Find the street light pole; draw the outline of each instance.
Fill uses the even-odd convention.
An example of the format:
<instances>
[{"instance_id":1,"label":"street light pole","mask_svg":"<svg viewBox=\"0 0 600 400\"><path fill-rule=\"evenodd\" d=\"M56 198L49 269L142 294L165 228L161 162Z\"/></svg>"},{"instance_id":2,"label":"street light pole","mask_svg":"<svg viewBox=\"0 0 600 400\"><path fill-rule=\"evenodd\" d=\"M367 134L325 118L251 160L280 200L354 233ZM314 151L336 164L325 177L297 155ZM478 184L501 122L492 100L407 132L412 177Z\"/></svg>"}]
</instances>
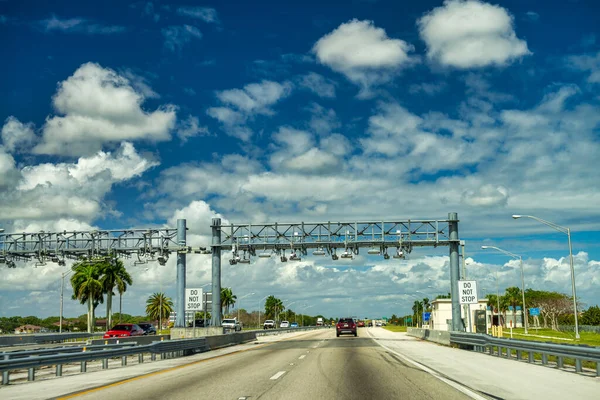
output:
<instances>
[{"instance_id":1,"label":"street light pole","mask_svg":"<svg viewBox=\"0 0 600 400\"><path fill-rule=\"evenodd\" d=\"M246 297L251 296L255 294L254 292L253 292L246 295L245 295L238 299L238 301L240 301L238 304L237 316L237 320L239 323L240 319L240 310L241 301L240 300Z\"/></svg>"},{"instance_id":2,"label":"street light pole","mask_svg":"<svg viewBox=\"0 0 600 400\"><path fill-rule=\"evenodd\" d=\"M562 233L567 234L568 238L569 254L569 258L571 274L572 291L573 301L574 318L575 326L575 335L576 339L580 339L578 320L577 301L576 288L575 277L574 264L572 250L571 237L571 233L570 228L561 226L553 223L534 216L528 215L512 215L512 218L517 219L524 217L533 219L554 229Z\"/></svg>"},{"instance_id":3,"label":"street light pole","mask_svg":"<svg viewBox=\"0 0 600 400\"><path fill-rule=\"evenodd\" d=\"M64 278L69 274L73 271L72 270L70 271L64 272L60 275L62 275L61 284L60 302L60 306L59 327L59 333L62 333L63 317L63 307L64 287Z\"/></svg>"},{"instance_id":4,"label":"street light pole","mask_svg":"<svg viewBox=\"0 0 600 400\"><path fill-rule=\"evenodd\" d=\"M520 264L521 274L522 297L523 311L525 334L528 334L528 322L527 309L525 301L525 292L524 273L522 260L521 256L515 254L494 246L481 246L482 249L494 249L513 258L518 259Z\"/></svg>"}]
</instances>

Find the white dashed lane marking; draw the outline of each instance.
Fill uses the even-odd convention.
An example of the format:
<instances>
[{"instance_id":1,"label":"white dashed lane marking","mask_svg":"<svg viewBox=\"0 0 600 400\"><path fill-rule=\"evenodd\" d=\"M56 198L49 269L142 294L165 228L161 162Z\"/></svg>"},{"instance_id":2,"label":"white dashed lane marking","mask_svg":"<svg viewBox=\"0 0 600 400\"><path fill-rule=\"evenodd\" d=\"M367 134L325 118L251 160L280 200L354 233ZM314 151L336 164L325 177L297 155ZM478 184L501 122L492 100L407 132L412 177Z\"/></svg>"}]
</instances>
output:
<instances>
[{"instance_id":1,"label":"white dashed lane marking","mask_svg":"<svg viewBox=\"0 0 600 400\"><path fill-rule=\"evenodd\" d=\"M307 355L302 355L298 358L300 359L304 359L306 356Z\"/></svg>"},{"instance_id":2,"label":"white dashed lane marking","mask_svg":"<svg viewBox=\"0 0 600 400\"><path fill-rule=\"evenodd\" d=\"M273 380L276 380L282 376L287 372L285 371L280 371L278 372L269 379Z\"/></svg>"}]
</instances>

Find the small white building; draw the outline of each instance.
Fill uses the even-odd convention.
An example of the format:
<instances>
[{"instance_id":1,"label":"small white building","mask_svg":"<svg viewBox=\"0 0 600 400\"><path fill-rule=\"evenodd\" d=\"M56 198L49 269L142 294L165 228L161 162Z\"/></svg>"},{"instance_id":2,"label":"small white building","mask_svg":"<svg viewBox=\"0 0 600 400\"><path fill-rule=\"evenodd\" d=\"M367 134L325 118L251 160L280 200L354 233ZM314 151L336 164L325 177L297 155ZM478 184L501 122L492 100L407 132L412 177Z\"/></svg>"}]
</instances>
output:
<instances>
[{"instance_id":1,"label":"small white building","mask_svg":"<svg viewBox=\"0 0 600 400\"><path fill-rule=\"evenodd\" d=\"M447 331L451 330L452 322L452 308L451 299L436 299L431 302L432 305L431 318L428 325L426 323L424 326L430 329ZM470 320L466 319L464 304L460 306L461 312L461 316L465 321L465 325L467 325L467 332L474 332L475 316L475 311L480 310L487 310L487 299L481 299L478 304L472 304L468 305L468 308L470 316ZM489 317L485 319L489 322Z\"/></svg>"},{"instance_id":2,"label":"small white building","mask_svg":"<svg viewBox=\"0 0 600 400\"><path fill-rule=\"evenodd\" d=\"M451 330L452 320L452 308L451 299L437 299L431 302L432 306L431 317L429 324L425 323L422 327L430 329L447 331ZM468 305L469 319L466 319L465 308L464 304L460 306L461 313L461 317L465 322L466 332L475 332L476 316L476 311L481 310L485 310L486 331L490 331L492 325L497 323L498 314L493 312L490 307L487 307L487 299L480 299L478 304L472 304ZM517 307L515 311L511 306L510 308L500 315L500 323L506 328L512 327L520 329L523 325L523 319L521 307Z\"/></svg>"}]
</instances>

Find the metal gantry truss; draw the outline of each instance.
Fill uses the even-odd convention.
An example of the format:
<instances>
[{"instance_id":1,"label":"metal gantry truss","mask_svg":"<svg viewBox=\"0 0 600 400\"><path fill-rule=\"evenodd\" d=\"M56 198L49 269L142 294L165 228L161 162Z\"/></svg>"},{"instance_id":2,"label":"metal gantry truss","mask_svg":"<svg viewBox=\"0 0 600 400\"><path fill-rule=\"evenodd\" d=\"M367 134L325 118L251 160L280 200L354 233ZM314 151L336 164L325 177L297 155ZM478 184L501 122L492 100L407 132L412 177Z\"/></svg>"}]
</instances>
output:
<instances>
[{"instance_id":1,"label":"metal gantry truss","mask_svg":"<svg viewBox=\"0 0 600 400\"><path fill-rule=\"evenodd\" d=\"M0 263L6 263L9 268L16 266L14 261L35 261L37 265L44 265L49 261L64 265L66 259L80 260L91 260L103 258L136 258L134 264L144 264L150 261L158 261L161 265L165 264L170 254L183 252L188 253L192 251L191 247L177 244L177 229L172 228L144 229L103 230L83 231L41 232L33 233L0 233ZM196 252L202 252L201 248Z\"/></svg>"},{"instance_id":2,"label":"metal gantry truss","mask_svg":"<svg viewBox=\"0 0 600 400\"><path fill-rule=\"evenodd\" d=\"M308 250L314 249L313 255L330 255L334 261L340 258L352 258L359 254L360 248L368 248L367 254L382 255L385 259L389 259L388 248L395 249L392 256L396 258L403 258L412 251L413 247L432 246L448 246L452 241L449 234L449 220L396 220L394 221L379 221L291 223L245 224L220 225L221 237L220 250L232 250L231 264L249 263L252 256L267 258L277 254L283 263L288 260L297 261L308 254Z\"/></svg>"}]
</instances>

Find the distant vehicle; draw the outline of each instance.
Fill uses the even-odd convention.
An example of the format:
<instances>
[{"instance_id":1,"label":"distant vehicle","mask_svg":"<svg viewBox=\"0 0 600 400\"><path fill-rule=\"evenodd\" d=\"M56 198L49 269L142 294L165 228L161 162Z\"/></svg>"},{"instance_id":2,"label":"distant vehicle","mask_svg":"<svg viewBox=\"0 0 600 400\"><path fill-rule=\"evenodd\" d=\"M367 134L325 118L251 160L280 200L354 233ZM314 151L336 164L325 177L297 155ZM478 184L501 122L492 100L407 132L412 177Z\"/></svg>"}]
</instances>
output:
<instances>
[{"instance_id":1,"label":"distant vehicle","mask_svg":"<svg viewBox=\"0 0 600 400\"><path fill-rule=\"evenodd\" d=\"M265 320L263 325L263 329L274 329L276 326L274 320Z\"/></svg>"},{"instance_id":2,"label":"distant vehicle","mask_svg":"<svg viewBox=\"0 0 600 400\"><path fill-rule=\"evenodd\" d=\"M317 320L317 326L323 326L324 324L323 318L322 317L318 317Z\"/></svg>"},{"instance_id":3,"label":"distant vehicle","mask_svg":"<svg viewBox=\"0 0 600 400\"><path fill-rule=\"evenodd\" d=\"M144 335L156 335L157 333L156 328L150 323L142 322L144 323L139 323L138 326L144 330Z\"/></svg>"},{"instance_id":4,"label":"distant vehicle","mask_svg":"<svg viewBox=\"0 0 600 400\"><path fill-rule=\"evenodd\" d=\"M136 324L123 323L116 325L111 329L104 334L103 338L125 337L138 336L144 336L144 331L141 327Z\"/></svg>"},{"instance_id":5,"label":"distant vehicle","mask_svg":"<svg viewBox=\"0 0 600 400\"><path fill-rule=\"evenodd\" d=\"M235 319L224 319L222 322L222 327L228 329L232 329L236 331L240 331L242 330L242 326L240 322Z\"/></svg>"},{"instance_id":6,"label":"distant vehicle","mask_svg":"<svg viewBox=\"0 0 600 400\"><path fill-rule=\"evenodd\" d=\"M378 321L377 321L375 325L377 326L375 327L381 327L382 325L382 323Z\"/></svg>"},{"instance_id":7,"label":"distant vehicle","mask_svg":"<svg viewBox=\"0 0 600 400\"><path fill-rule=\"evenodd\" d=\"M195 327L205 327L205 322L207 325L209 321L204 322L206 321L203 319L196 319L195 322ZM189 324L188 322L188 327L192 327L194 326L194 322L190 322Z\"/></svg>"},{"instance_id":8,"label":"distant vehicle","mask_svg":"<svg viewBox=\"0 0 600 400\"><path fill-rule=\"evenodd\" d=\"M289 328L289 322L287 321L282 321L280 324L280 328Z\"/></svg>"},{"instance_id":9,"label":"distant vehicle","mask_svg":"<svg viewBox=\"0 0 600 400\"><path fill-rule=\"evenodd\" d=\"M294 322L290 324L290 328L297 328L299 327L298 323Z\"/></svg>"},{"instance_id":10,"label":"distant vehicle","mask_svg":"<svg viewBox=\"0 0 600 400\"><path fill-rule=\"evenodd\" d=\"M336 325L336 337L338 337L342 334L351 334L355 336L356 338L357 334L357 329L356 324L352 318L340 318L337 324Z\"/></svg>"},{"instance_id":11,"label":"distant vehicle","mask_svg":"<svg viewBox=\"0 0 600 400\"><path fill-rule=\"evenodd\" d=\"M361 320L360 319L357 323L357 327L365 327L365 322Z\"/></svg>"}]
</instances>

